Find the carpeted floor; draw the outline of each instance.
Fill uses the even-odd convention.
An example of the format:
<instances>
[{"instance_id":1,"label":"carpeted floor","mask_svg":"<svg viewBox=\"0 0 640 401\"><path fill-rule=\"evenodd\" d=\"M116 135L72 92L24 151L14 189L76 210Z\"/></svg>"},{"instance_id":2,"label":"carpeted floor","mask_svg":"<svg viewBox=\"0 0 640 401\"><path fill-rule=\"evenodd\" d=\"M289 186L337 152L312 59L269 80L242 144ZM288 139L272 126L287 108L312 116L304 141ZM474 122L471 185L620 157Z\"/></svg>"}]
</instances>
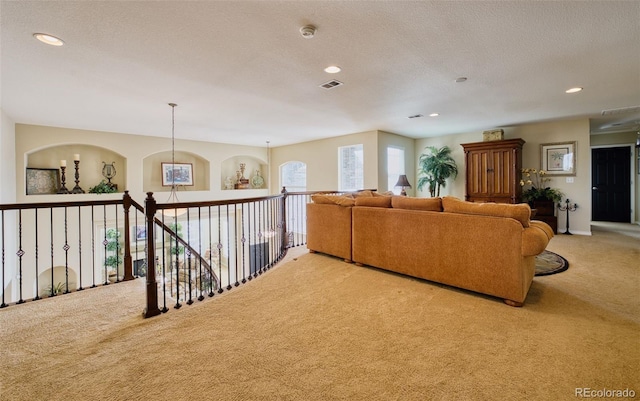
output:
<instances>
[{"instance_id":1,"label":"carpeted floor","mask_svg":"<svg viewBox=\"0 0 640 401\"><path fill-rule=\"evenodd\" d=\"M0 309L0 399L4 401L25 400L441 400L575 400L576 388L607 389L631 389L640 394L640 279L637 262L640 258L640 242L609 232L594 232L594 236L556 236L547 248L567 258L572 268L558 275L535 277L524 307L512 308L497 299L370 268L358 267L327 256L306 253L276 267L251 282L222 295L147 320L141 318L145 282L140 280Z\"/></svg>"}]
</instances>

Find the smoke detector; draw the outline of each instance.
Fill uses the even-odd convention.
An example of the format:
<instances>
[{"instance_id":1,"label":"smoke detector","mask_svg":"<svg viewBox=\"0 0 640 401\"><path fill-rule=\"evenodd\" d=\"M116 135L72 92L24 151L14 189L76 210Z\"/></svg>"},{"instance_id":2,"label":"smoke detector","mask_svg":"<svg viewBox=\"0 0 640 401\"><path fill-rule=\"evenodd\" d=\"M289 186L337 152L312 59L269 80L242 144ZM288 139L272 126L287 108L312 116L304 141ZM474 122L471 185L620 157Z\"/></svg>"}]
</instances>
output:
<instances>
[{"instance_id":1,"label":"smoke detector","mask_svg":"<svg viewBox=\"0 0 640 401\"><path fill-rule=\"evenodd\" d=\"M316 31L316 27L312 25L307 25L300 28L300 32L302 36L306 39L309 39L314 37Z\"/></svg>"}]
</instances>

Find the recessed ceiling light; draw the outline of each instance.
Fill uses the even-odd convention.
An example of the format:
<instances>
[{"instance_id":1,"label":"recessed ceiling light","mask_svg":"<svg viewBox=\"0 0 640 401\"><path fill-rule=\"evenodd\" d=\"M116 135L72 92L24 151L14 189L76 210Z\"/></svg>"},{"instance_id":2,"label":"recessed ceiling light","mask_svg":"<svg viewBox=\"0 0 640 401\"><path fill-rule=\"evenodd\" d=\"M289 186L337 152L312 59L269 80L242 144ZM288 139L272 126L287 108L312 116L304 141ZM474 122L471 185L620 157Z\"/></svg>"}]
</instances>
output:
<instances>
[{"instance_id":1,"label":"recessed ceiling light","mask_svg":"<svg viewBox=\"0 0 640 401\"><path fill-rule=\"evenodd\" d=\"M325 68L324 71L328 73L337 73L341 71L341 68L338 66L333 65Z\"/></svg>"},{"instance_id":2,"label":"recessed ceiling light","mask_svg":"<svg viewBox=\"0 0 640 401\"><path fill-rule=\"evenodd\" d=\"M48 34L40 33L34 33L33 36L40 41L46 44L54 46L60 46L64 45L64 41L54 36Z\"/></svg>"},{"instance_id":3,"label":"recessed ceiling light","mask_svg":"<svg viewBox=\"0 0 640 401\"><path fill-rule=\"evenodd\" d=\"M571 88L565 91L565 93L571 94L572 93L576 93L581 91L584 89L581 87L573 87L575 88Z\"/></svg>"},{"instance_id":4,"label":"recessed ceiling light","mask_svg":"<svg viewBox=\"0 0 640 401\"><path fill-rule=\"evenodd\" d=\"M460 83L467 81L467 77L460 77L455 79L455 82Z\"/></svg>"},{"instance_id":5,"label":"recessed ceiling light","mask_svg":"<svg viewBox=\"0 0 640 401\"><path fill-rule=\"evenodd\" d=\"M432 117L436 117L439 116L439 113L432 113L428 116Z\"/></svg>"}]
</instances>

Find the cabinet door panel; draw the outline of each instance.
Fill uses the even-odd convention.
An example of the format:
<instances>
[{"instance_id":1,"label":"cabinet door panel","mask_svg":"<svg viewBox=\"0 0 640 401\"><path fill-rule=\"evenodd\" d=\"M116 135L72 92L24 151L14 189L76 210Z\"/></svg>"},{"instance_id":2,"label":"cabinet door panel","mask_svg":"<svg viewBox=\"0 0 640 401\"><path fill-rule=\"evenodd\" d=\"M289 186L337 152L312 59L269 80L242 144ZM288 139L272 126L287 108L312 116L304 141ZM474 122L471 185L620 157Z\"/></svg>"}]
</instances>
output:
<instances>
[{"instance_id":1,"label":"cabinet door panel","mask_svg":"<svg viewBox=\"0 0 640 401\"><path fill-rule=\"evenodd\" d=\"M490 192L489 184L490 186L489 176L490 172L489 163L489 153L485 151L471 151L468 156L467 174L468 184L468 196L488 196Z\"/></svg>"},{"instance_id":2,"label":"cabinet door panel","mask_svg":"<svg viewBox=\"0 0 640 401\"><path fill-rule=\"evenodd\" d=\"M508 149L500 149L492 152L493 169L492 184L492 195L499 197L509 197L513 192L512 183L515 181L512 173L513 169L511 159L511 151Z\"/></svg>"}]
</instances>

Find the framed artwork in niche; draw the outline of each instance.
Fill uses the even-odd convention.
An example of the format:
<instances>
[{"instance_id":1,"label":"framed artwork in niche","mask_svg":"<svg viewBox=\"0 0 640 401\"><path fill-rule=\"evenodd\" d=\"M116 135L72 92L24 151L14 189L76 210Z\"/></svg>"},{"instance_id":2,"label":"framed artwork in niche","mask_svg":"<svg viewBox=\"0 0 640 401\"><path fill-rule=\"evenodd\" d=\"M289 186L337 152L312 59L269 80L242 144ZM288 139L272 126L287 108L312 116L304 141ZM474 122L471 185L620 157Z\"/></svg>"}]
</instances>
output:
<instances>
[{"instance_id":1,"label":"framed artwork in niche","mask_svg":"<svg viewBox=\"0 0 640 401\"><path fill-rule=\"evenodd\" d=\"M167 162L169 163L161 162L162 170L162 186L169 186L175 185L184 186L190 186L194 185L193 176L193 167L191 163L175 163Z\"/></svg>"},{"instance_id":2,"label":"framed artwork in niche","mask_svg":"<svg viewBox=\"0 0 640 401\"><path fill-rule=\"evenodd\" d=\"M60 173L58 169L38 168L26 168L26 195L56 194L60 186Z\"/></svg>"},{"instance_id":3,"label":"framed artwork in niche","mask_svg":"<svg viewBox=\"0 0 640 401\"><path fill-rule=\"evenodd\" d=\"M541 144L540 146L541 154L541 169L546 171L548 175L565 176L576 176L576 141L564 142Z\"/></svg>"}]
</instances>

